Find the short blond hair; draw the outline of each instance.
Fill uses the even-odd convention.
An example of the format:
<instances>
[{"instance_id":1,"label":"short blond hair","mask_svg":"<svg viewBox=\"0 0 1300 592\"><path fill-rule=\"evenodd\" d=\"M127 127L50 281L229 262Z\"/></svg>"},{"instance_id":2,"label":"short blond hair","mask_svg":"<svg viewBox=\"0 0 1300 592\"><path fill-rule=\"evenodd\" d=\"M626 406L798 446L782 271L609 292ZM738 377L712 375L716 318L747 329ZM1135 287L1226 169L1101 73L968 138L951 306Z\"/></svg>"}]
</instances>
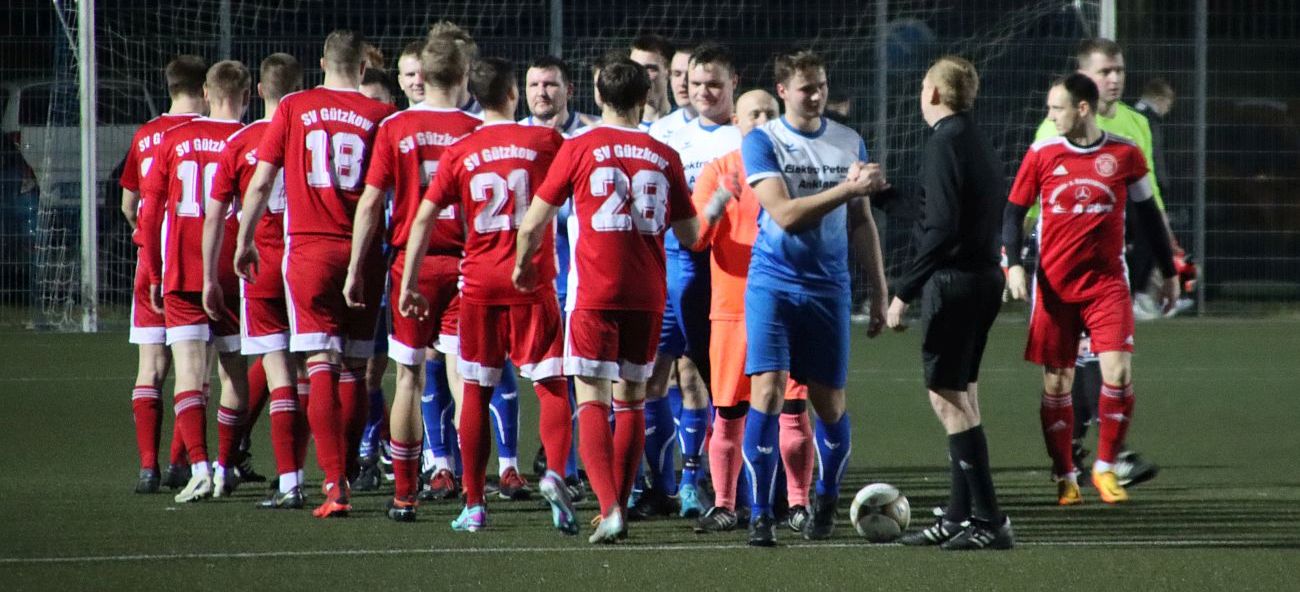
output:
<instances>
[{"instance_id":1,"label":"short blond hair","mask_svg":"<svg viewBox=\"0 0 1300 592\"><path fill-rule=\"evenodd\" d=\"M224 60L213 65L206 73L205 87L211 97L230 99L236 98L250 89L251 77L249 70L239 61L231 60Z\"/></svg>"},{"instance_id":2,"label":"short blond hair","mask_svg":"<svg viewBox=\"0 0 1300 592\"><path fill-rule=\"evenodd\" d=\"M964 58L954 55L945 55L935 61L926 74L939 92L941 103L956 112L968 111L972 109L978 92L979 82L978 74L974 65Z\"/></svg>"}]
</instances>

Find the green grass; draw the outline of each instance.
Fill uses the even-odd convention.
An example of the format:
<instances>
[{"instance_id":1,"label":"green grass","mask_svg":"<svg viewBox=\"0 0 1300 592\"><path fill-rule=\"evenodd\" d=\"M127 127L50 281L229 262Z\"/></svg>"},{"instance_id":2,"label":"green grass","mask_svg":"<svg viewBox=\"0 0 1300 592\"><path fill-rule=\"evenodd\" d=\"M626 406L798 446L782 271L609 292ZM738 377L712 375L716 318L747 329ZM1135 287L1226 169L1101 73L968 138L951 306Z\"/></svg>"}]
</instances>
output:
<instances>
[{"instance_id":1,"label":"green grass","mask_svg":"<svg viewBox=\"0 0 1300 592\"><path fill-rule=\"evenodd\" d=\"M1020 360L1024 323L1010 315L995 327L981 380L981 397L999 492L1022 545L1012 552L953 555L932 550L868 545L843 524L829 544L806 544L783 532L778 550L744 549L742 535L699 537L679 520L634 524L627 544L598 548L554 534L537 502L492 503L491 529L476 535L457 535L446 526L458 508L451 504L425 504L415 525L394 524L381 517L385 493L356 496L354 518L318 522L306 512L259 512L251 507L263 490L243 488L233 498L177 507L168 495L134 496L135 460L129 400L135 356L122 333L91 335L0 333L5 358L0 376L0 477L0 589L268 589L458 590L553 584L569 589L922 589L1057 590L1085 585L1152 590L1294 590L1294 565L1300 565L1300 396L1300 322L1293 320L1183 320L1139 325L1135 371L1138 402L1131 443L1164 467L1159 479L1132 489L1132 504L1108 508L1086 487L1084 507L1057 509L1037 423L1038 371ZM854 454L846 489L881 480L898 485L911 499L918 521L947 494L943 435L921 390L917 331L870 340L856 337L848 401L854 424ZM531 458L536 403L524 396L522 450ZM264 417L257 432L256 460L262 473L272 468ZM595 511L589 501L579 507L584 518Z\"/></svg>"}]
</instances>

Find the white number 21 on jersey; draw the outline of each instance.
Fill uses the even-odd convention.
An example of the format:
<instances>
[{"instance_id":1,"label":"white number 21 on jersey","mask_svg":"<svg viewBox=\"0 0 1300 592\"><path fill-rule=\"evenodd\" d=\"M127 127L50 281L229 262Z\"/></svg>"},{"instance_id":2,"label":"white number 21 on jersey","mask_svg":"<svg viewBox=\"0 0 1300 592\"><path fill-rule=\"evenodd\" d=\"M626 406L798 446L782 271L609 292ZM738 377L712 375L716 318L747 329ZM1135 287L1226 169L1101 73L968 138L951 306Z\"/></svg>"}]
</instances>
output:
<instances>
[{"instance_id":1,"label":"white number 21 on jersey","mask_svg":"<svg viewBox=\"0 0 1300 592\"><path fill-rule=\"evenodd\" d=\"M612 167L601 167L594 170L590 179L591 194L595 197L607 197L592 218L593 230L604 232L627 231L634 229L643 234L658 234L664 230L667 208L668 180L661 172L653 170L642 170L633 175L631 179L620 169Z\"/></svg>"},{"instance_id":2,"label":"white number 21 on jersey","mask_svg":"<svg viewBox=\"0 0 1300 592\"><path fill-rule=\"evenodd\" d=\"M481 234L514 230L521 224L527 209L530 189L528 171L524 169L513 169L505 179L495 172L480 173L471 178L470 183L471 198L476 202L487 202L474 217L474 230ZM514 201L512 213L502 213L506 202L511 197Z\"/></svg>"},{"instance_id":3,"label":"white number 21 on jersey","mask_svg":"<svg viewBox=\"0 0 1300 592\"><path fill-rule=\"evenodd\" d=\"M331 135L324 130L312 130L305 136L306 146L310 159L310 167L307 173L307 182L309 186L322 188L335 187L347 191L359 191L366 146L364 140L356 134L348 132L341 132Z\"/></svg>"}]
</instances>

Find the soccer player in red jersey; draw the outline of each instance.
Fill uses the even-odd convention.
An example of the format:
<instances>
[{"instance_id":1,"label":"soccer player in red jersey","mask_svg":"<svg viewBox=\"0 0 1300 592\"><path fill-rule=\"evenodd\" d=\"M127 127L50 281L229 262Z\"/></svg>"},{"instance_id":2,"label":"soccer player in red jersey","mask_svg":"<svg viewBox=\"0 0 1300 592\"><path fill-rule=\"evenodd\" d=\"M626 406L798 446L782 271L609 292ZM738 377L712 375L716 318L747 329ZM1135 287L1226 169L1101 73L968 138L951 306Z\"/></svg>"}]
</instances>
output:
<instances>
[{"instance_id":1,"label":"soccer player in red jersey","mask_svg":"<svg viewBox=\"0 0 1300 592\"><path fill-rule=\"evenodd\" d=\"M258 371L250 370L250 413L245 426L251 426L259 406L252 402L260 391L269 389L272 445L279 477L278 486L258 507L297 509L303 507L301 450L305 450L306 430L305 410L300 408L294 382L294 368L288 354L289 326L281 265L283 258L283 218L286 200L282 170L274 182L266 213L259 222L254 238L263 262L254 278L240 284L241 354L256 357L262 373L260 379L252 378ZM208 212L209 224L205 229L205 244L233 247L235 235L222 225L211 223L217 211L223 211L244 194L257 166L257 148L282 97L301 88L303 71L297 60L288 54L276 53L262 60L257 92L263 98L265 118L251 123L228 138L215 174ZM205 306L210 301L213 307L224 300L217 292L224 290L220 282L207 282L205 286ZM207 268L229 265L234 257L223 252L218 262L215 248L204 252ZM219 311L210 309L209 315Z\"/></svg>"},{"instance_id":2,"label":"soccer player in red jersey","mask_svg":"<svg viewBox=\"0 0 1300 592\"><path fill-rule=\"evenodd\" d=\"M193 471L189 483L175 498L178 503L196 501L211 494L220 496L226 492L226 474L247 400L246 366L239 352L239 319L231 309L238 309L238 300L216 303L221 310L217 318L210 321L203 302L205 279L234 281L233 270L227 267L225 275L205 268L204 241L205 212L220 154L228 137L243 126L239 120L247 109L250 74L240 62L222 61L208 70L203 90L210 107L210 116L196 119L166 131L155 152L155 161L141 188L150 212L142 229L150 234L166 229L162 242L147 241L143 251L150 273L150 294L156 308L165 308L167 345L172 349L176 365L174 409ZM222 388L220 413L221 435L216 468L210 472L206 444L205 398L202 387L208 372L208 344L214 345L219 357ZM224 220L226 210L220 209L217 220Z\"/></svg>"},{"instance_id":3,"label":"soccer player in red jersey","mask_svg":"<svg viewBox=\"0 0 1300 592\"><path fill-rule=\"evenodd\" d=\"M272 191L277 173L283 168L286 194L286 247L284 269L291 332L290 351L306 353L310 391L308 417L319 463L325 474L326 501L312 513L318 517L344 516L351 510L347 471L354 440L359 441L366 414L365 363L372 353L381 280L369 282L368 306L358 311L348 308L342 293L349 259L353 216L379 123L396 108L364 97L357 89L364 75L362 36L354 31L336 30L326 39L321 64L326 76L322 86L283 97L257 151L258 164L245 195L235 258L240 277L253 280L261 257L252 239Z\"/></svg>"},{"instance_id":4,"label":"soccer player in red jersey","mask_svg":"<svg viewBox=\"0 0 1300 592\"><path fill-rule=\"evenodd\" d=\"M384 283L368 269L384 265L374 260L380 249L375 243L383 224L385 191L394 190L387 240L394 251L388 270L390 278L390 306L397 303L412 222L421 203L421 196L439 167L446 148L478 127L483 121L457 108L456 99L465 85L469 58L462 45L442 37L430 40L421 54L425 101L383 120L376 137L374 154L366 178L366 186L357 207L348 273L344 290L350 306L359 307L370 303L365 293L373 290L368 282ZM437 218L434 240L422 239L423 263L416 278L419 290L432 304L431 314L419 319L393 314L388 356L398 363L397 386L390 416L390 442L394 465L395 495L389 506L389 517L399 521L414 521L423 430L419 398L423 390L426 349L434 346L441 334L455 334L459 269L465 234L457 210L449 209Z\"/></svg>"},{"instance_id":5,"label":"soccer player in red jersey","mask_svg":"<svg viewBox=\"0 0 1300 592\"><path fill-rule=\"evenodd\" d=\"M170 356L165 344L165 323L162 313L153 309L149 295L149 274L142 259L138 257L134 284L129 341L139 346L138 370L132 397L132 404L140 471L135 493L155 493L162 483L157 459L162 417L161 387L170 367ZM202 91L207 64L197 56L181 55L170 61L164 70L171 102L170 110L142 125L133 137L120 180L122 191L122 211L133 230L133 243L142 248L145 240L159 241L159 236L145 237L138 225L138 216L143 209L140 197L140 182L148 173L154 160L154 148L160 142L164 131L198 117L207 110ZM174 433L172 461L166 485L174 489L181 487L188 481L188 467L182 457L181 439Z\"/></svg>"},{"instance_id":6,"label":"soccer player in red jersey","mask_svg":"<svg viewBox=\"0 0 1300 592\"><path fill-rule=\"evenodd\" d=\"M415 247L425 244L438 210L461 207L466 228L465 258L460 266L463 279L460 307L460 368L464 384L459 430L464 469L465 508L452 525L453 530L475 532L485 526L484 486L490 441L488 409L495 385L500 381L507 356L534 385L540 404L539 432L547 452L548 469L540 484L542 493L551 504L554 525L565 534L578 533L573 505L562 477L571 441L570 409L563 369L563 337L560 313L553 285L556 272L552 229L547 228L535 261L540 289L522 294L511 282L516 247L516 233L534 189L539 185L564 138L550 127L520 125L512 119L520 96L513 67L508 61L494 58L479 60L470 71L470 90L484 108L484 126L448 149L420 208L411 232ZM423 262L417 250L407 250L401 301L403 312L418 317L429 308L418 287L416 280Z\"/></svg>"},{"instance_id":7,"label":"soccer player in red jersey","mask_svg":"<svg viewBox=\"0 0 1300 592\"><path fill-rule=\"evenodd\" d=\"M1100 418L1098 458L1092 469L1092 481L1105 503L1120 503L1129 498L1112 469L1131 420L1134 399L1131 378L1134 322L1124 263L1124 213L1127 200L1132 200L1164 278L1160 297L1167 310L1178 296L1169 232L1154 201L1151 180L1143 153L1132 141L1099 130L1096 119L1099 90L1088 76L1076 72L1053 84L1048 94L1048 116L1062 135L1033 143L1021 164L1004 214L1003 237L1009 264L1007 285L1012 298L1025 299L1028 295L1026 275L1020 260L1024 218L1029 207L1041 198L1039 265L1025 359L1044 366L1044 388L1041 421L1061 505L1081 503L1071 451L1073 407L1069 404L1079 337L1084 328L1090 333L1093 351L1099 355L1103 382L1099 412Z\"/></svg>"},{"instance_id":8,"label":"soccer player in red jersey","mask_svg":"<svg viewBox=\"0 0 1300 592\"><path fill-rule=\"evenodd\" d=\"M604 123L572 138L563 145L520 226L513 282L521 291L535 291L544 284L535 258L559 208L572 194L577 224L571 227L575 269L569 289L574 299L565 338L565 373L576 377L581 454L601 509L601 520L589 542L612 542L624 534L626 505L645 440L644 391L653 366L666 297L666 273L663 237L669 226L686 245L697 242L698 222L677 152L637 128L651 83L644 67L624 58L607 63L598 75L597 90ZM608 419L611 399L616 422L612 436Z\"/></svg>"}]
</instances>

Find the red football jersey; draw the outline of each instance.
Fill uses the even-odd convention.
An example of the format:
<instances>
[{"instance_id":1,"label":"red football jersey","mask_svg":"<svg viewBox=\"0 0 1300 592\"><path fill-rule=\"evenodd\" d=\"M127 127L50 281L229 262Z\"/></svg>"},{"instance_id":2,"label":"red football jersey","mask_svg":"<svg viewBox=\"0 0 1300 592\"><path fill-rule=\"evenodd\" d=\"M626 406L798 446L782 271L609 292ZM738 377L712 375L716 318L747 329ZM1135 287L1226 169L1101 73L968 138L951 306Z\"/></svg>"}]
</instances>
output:
<instances>
[{"instance_id":1,"label":"red football jersey","mask_svg":"<svg viewBox=\"0 0 1300 592\"><path fill-rule=\"evenodd\" d=\"M281 267L284 239L283 219L286 201L282 169L275 178L266 209L254 232L254 239L260 258L257 275L253 278L253 282L245 286L244 296L258 298L278 298L283 296L282 274ZM216 173L213 180L212 199L230 204L238 212L244 194L256 169L257 161L257 150L264 132L269 125L269 120L263 119L252 123L230 136L221 155ZM237 224L232 231L237 234L238 228Z\"/></svg>"},{"instance_id":2,"label":"red football jersey","mask_svg":"<svg viewBox=\"0 0 1300 592\"><path fill-rule=\"evenodd\" d=\"M363 186L365 170L380 122L395 111L394 106L367 98L355 90L318 87L284 96L258 148L257 158L261 161L283 167L286 193L286 235L321 235L350 240L353 216Z\"/></svg>"},{"instance_id":3,"label":"red football jersey","mask_svg":"<svg viewBox=\"0 0 1300 592\"><path fill-rule=\"evenodd\" d=\"M515 262L517 232L535 190L542 182L564 140L553 128L521 125L514 122L495 122L486 124L447 150L425 198L444 209L461 204L466 226L465 255L461 265L462 284L461 297L469 302L497 305L536 302L546 298L555 299L553 288L556 270L553 228L549 225L543 233L543 241L534 258L540 290L533 293L521 293L513 287L512 275Z\"/></svg>"},{"instance_id":4,"label":"red football jersey","mask_svg":"<svg viewBox=\"0 0 1300 592\"><path fill-rule=\"evenodd\" d=\"M154 159L153 152L157 144L161 142L163 132L170 128L189 122L200 115L192 114L163 114L143 124L134 135L126 157L119 184L123 189L139 194L141 180L146 177ZM133 233L133 242L138 246L143 246L138 223L136 229ZM146 209L142 195L137 211L142 212Z\"/></svg>"},{"instance_id":5,"label":"red football jersey","mask_svg":"<svg viewBox=\"0 0 1300 592\"><path fill-rule=\"evenodd\" d=\"M1011 203L1028 207L1041 198L1042 203L1038 234L1040 259L1038 275L1039 285L1068 303L1090 299L1110 281L1126 281L1124 262L1125 205L1129 198L1139 202L1152 197L1145 158L1139 148L1128 139L1103 132L1103 137L1092 147L1078 147L1059 136L1037 142L1030 147L1021 165L1009 197Z\"/></svg>"},{"instance_id":6,"label":"red football jersey","mask_svg":"<svg viewBox=\"0 0 1300 592\"><path fill-rule=\"evenodd\" d=\"M155 161L140 187L154 209L150 216L163 222L162 249L157 249L152 241L146 241L145 249L150 271L162 270L162 292L167 293L177 291L200 292L203 287L202 240L206 201L210 196L219 158L228 137L243 126L239 121L211 119L204 117L168 130L154 153ZM227 209L227 234L218 274L225 284L233 276L233 236L229 235L233 210Z\"/></svg>"},{"instance_id":7,"label":"red football jersey","mask_svg":"<svg viewBox=\"0 0 1300 592\"><path fill-rule=\"evenodd\" d=\"M666 276L663 236L670 223L696 216L677 151L637 129L602 125L574 135L562 147L536 197L558 206L573 195L573 215L578 221L569 237L574 250L575 280L568 287L569 294L577 294L573 310L594 309L662 312L665 306Z\"/></svg>"},{"instance_id":8,"label":"red football jersey","mask_svg":"<svg viewBox=\"0 0 1300 592\"><path fill-rule=\"evenodd\" d=\"M389 228L389 243L397 249L404 248L422 195L435 175L442 157L448 147L481 125L482 119L458 109L436 109L420 103L387 118L380 125L371 162L366 177L366 184L382 190L394 189ZM453 208L440 213L431 235L428 250L432 252L450 252L459 254L464 244L464 230L457 211Z\"/></svg>"}]
</instances>

